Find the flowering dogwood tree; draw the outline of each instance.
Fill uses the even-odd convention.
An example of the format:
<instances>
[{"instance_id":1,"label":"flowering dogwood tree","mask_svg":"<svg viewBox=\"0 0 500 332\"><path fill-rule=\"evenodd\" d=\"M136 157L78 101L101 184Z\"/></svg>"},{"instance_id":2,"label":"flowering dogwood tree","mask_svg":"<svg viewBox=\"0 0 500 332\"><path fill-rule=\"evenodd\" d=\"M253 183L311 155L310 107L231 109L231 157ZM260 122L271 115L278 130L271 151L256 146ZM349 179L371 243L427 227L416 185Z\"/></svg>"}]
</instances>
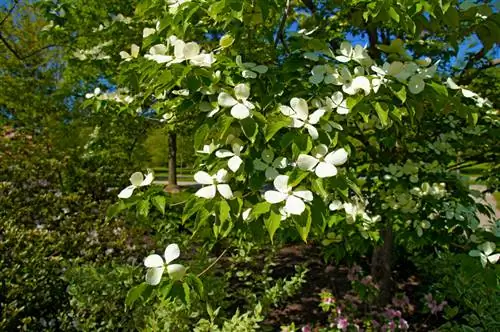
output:
<instances>
[{"instance_id":1,"label":"flowering dogwood tree","mask_svg":"<svg viewBox=\"0 0 500 332\"><path fill-rule=\"evenodd\" d=\"M338 258L357 252L372 253L372 273L382 285L382 296L389 291L391 252L395 244L410 252L425 245L446 249L453 243L463 245L495 241L495 234L478 226L477 207L466 182L452 169L460 152L460 142L477 135L473 126L499 126L497 112L491 112L492 104L480 94L454 82L444 71L447 52L441 60L435 41L415 38L443 21L447 27L460 27L460 14L471 10L480 13L484 8L463 9L457 0L408 4L401 1L317 1L313 12L298 1L259 0L191 1L146 1L139 3L129 26L140 31L125 49L111 49L121 60L116 84L130 92L131 102L122 107L126 110L149 109L160 119L165 115L203 117L203 124L196 130L195 147L199 152L200 169L193 179L202 186L185 204L184 217L187 227L194 229L212 229L214 238L226 237L233 230L241 230L260 239L265 231L272 241L278 234L285 241L295 231L303 241L326 239L326 234L335 234L337 240L324 248ZM492 39L481 31L499 16L490 12L488 18L463 19L475 22L468 34L477 33L487 49L492 47ZM368 42L354 43L344 40L348 32L368 37ZM453 47L461 37L446 29L442 37ZM154 265L149 258L146 267L163 269L163 260L156 257ZM493 248L482 261L494 264ZM124 197L142 184L135 180ZM159 284L162 273L157 272L153 284Z\"/></svg>"}]
</instances>

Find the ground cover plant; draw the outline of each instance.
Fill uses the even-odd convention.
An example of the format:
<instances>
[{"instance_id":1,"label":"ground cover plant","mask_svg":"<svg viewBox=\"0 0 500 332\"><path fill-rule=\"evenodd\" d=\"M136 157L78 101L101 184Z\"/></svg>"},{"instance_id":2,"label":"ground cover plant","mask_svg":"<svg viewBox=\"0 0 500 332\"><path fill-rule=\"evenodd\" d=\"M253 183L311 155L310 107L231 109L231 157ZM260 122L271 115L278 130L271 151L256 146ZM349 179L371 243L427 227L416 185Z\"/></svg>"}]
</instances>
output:
<instances>
[{"instance_id":1,"label":"ground cover plant","mask_svg":"<svg viewBox=\"0 0 500 332\"><path fill-rule=\"evenodd\" d=\"M2 280L0 328L7 330L277 331L498 331L500 221L496 219L496 210L481 198L498 190L499 122L496 77L500 18L495 3L451 0L435 1L176 0L108 1L57 1L7 2L0 16L1 83L2 145L1 220ZM177 186L177 171L184 172L178 179L188 184L184 189ZM168 173L157 164L168 160Z\"/></svg>"}]
</instances>

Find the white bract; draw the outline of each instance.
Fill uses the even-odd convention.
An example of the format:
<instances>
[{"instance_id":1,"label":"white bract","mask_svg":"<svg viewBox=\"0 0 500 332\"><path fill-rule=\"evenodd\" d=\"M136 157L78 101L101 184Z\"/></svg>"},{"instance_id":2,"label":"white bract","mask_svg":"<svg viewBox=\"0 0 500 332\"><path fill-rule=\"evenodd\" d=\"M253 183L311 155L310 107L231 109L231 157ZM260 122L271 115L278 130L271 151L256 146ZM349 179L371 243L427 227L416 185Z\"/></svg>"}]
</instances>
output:
<instances>
[{"instance_id":1,"label":"white bract","mask_svg":"<svg viewBox=\"0 0 500 332\"><path fill-rule=\"evenodd\" d=\"M500 253L494 254L496 246L495 243L491 242L486 242L482 244L478 246L478 250L471 250L469 253L470 256L475 257L480 257L481 263L484 267L486 266L488 262L495 265L500 258Z\"/></svg>"},{"instance_id":2,"label":"white bract","mask_svg":"<svg viewBox=\"0 0 500 332\"><path fill-rule=\"evenodd\" d=\"M287 159L284 157L279 157L274 160L274 152L266 148L261 155L261 159L257 159L253 161L254 168L260 171L265 171L265 175L268 180L274 180L279 174L277 169L282 169L287 167Z\"/></svg>"},{"instance_id":3,"label":"white bract","mask_svg":"<svg viewBox=\"0 0 500 332\"><path fill-rule=\"evenodd\" d=\"M336 60L343 63L346 63L352 60L364 66L369 66L372 62L372 60L368 54L367 50L360 45L356 45L353 47L348 41L342 42L338 51L340 55L335 57Z\"/></svg>"},{"instance_id":4,"label":"white bract","mask_svg":"<svg viewBox=\"0 0 500 332\"><path fill-rule=\"evenodd\" d=\"M156 254L149 255L144 261L144 265L148 268L146 275L146 283L154 286L159 284L164 271L166 266L168 275L173 281L180 280L183 278L186 272L186 268L180 264L169 264L180 256L180 252L179 248L177 244L171 244L166 247L164 254L164 260L160 255Z\"/></svg>"},{"instance_id":5,"label":"white bract","mask_svg":"<svg viewBox=\"0 0 500 332\"><path fill-rule=\"evenodd\" d=\"M174 59L167 65L188 61L195 66L206 67L210 67L215 61L212 53L200 53L200 46L195 42L191 42L185 43L182 39L172 38L174 47Z\"/></svg>"},{"instance_id":6,"label":"white bract","mask_svg":"<svg viewBox=\"0 0 500 332\"><path fill-rule=\"evenodd\" d=\"M345 97L343 95L340 91L336 91L331 97L327 97L326 100L327 106L332 109L335 109L338 114L340 114L344 115L349 113L349 109L347 105L347 100L343 98Z\"/></svg>"},{"instance_id":7,"label":"white bract","mask_svg":"<svg viewBox=\"0 0 500 332\"><path fill-rule=\"evenodd\" d=\"M156 29L152 28L147 28L147 27L143 29L143 39L144 39L156 33Z\"/></svg>"},{"instance_id":8,"label":"white bract","mask_svg":"<svg viewBox=\"0 0 500 332\"><path fill-rule=\"evenodd\" d=\"M325 111L324 109L319 109L309 115L309 112L307 103L304 99L300 98L292 98L290 102L290 106L281 105L280 110L284 115L289 116L292 120L291 127L298 128L304 127L308 130L309 134L313 139L317 139L319 136L318 132L314 125L318 123L321 117L324 115Z\"/></svg>"},{"instance_id":9,"label":"white bract","mask_svg":"<svg viewBox=\"0 0 500 332\"><path fill-rule=\"evenodd\" d=\"M199 107L200 111L204 112L208 112L207 117L212 117L220 111L220 109L219 105L217 105L213 106L211 103L207 102L201 102L199 105Z\"/></svg>"},{"instance_id":10,"label":"white bract","mask_svg":"<svg viewBox=\"0 0 500 332\"><path fill-rule=\"evenodd\" d=\"M323 82L326 84L330 84L334 83L338 81L338 76L335 72L330 66L326 65L317 65L312 68L311 73L312 76L309 77L309 81L313 84L317 85Z\"/></svg>"},{"instance_id":11,"label":"white bract","mask_svg":"<svg viewBox=\"0 0 500 332\"><path fill-rule=\"evenodd\" d=\"M256 107L252 103L248 101L250 94L250 87L246 84L240 83L234 87L234 94L236 99L229 94L225 92L220 93L218 97L218 104L222 107L231 107L231 115L235 118L240 119L244 119L250 116L250 111Z\"/></svg>"},{"instance_id":12,"label":"white bract","mask_svg":"<svg viewBox=\"0 0 500 332\"><path fill-rule=\"evenodd\" d=\"M131 197L131 196L136 188L144 186L147 186L151 184L154 178L154 176L152 172L148 172L148 173L145 178L142 172L136 172L131 175L130 179L131 185L122 190L117 197L125 199Z\"/></svg>"},{"instance_id":13,"label":"white bract","mask_svg":"<svg viewBox=\"0 0 500 332\"><path fill-rule=\"evenodd\" d=\"M464 97L472 99L476 101L476 105L479 107L483 107L485 105L489 107L493 107L491 103L487 98L483 98L481 97L476 93L470 90L464 88L458 85L450 78L448 78L446 82L446 84L450 89L455 90L460 90L462 94Z\"/></svg>"},{"instance_id":14,"label":"white bract","mask_svg":"<svg viewBox=\"0 0 500 332\"><path fill-rule=\"evenodd\" d=\"M208 185L198 190L195 195L202 198L211 199L215 197L217 191L226 199L230 199L234 196L230 187L227 183L227 178L228 172L224 169L220 169L216 174L212 176L207 173L203 171L199 171L194 175L194 179L197 183L201 184Z\"/></svg>"},{"instance_id":15,"label":"white bract","mask_svg":"<svg viewBox=\"0 0 500 332\"><path fill-rule=\"evenodd\" d=\"M101 89L99 88L95 88L93 93L87 93L85 96L86 99L88 99L99 96L101 92Z\"/></svg>"},{"instance_id":16,"label":"white bract","mask_svg":"<svg viewBox=\"0 0 500 332\"><path fill-rule=\"evenodd\" d=\"M162 44L158 44L153 46L149 49L149 50L148 54L144 55L145 58L156 62L160 64L167 63L173 60L173 56L167 55L168 48L166 45Z\"/></svg>"},{"instance_id":17,"label":"white bract","mask_svg":"<svg viewBox=\"0 0 500 332\"><path fill-rule=\"evenodd\" d=\"M228 166L231 171L236 172L237 172L241 165L242 165L243 161L240 156L241 152L244 148L241 141L236 140L231 144L232 150L232 151L225 149L223 149L216 151L215 156L222 159L225 158L229 158L228 162Z\"/></svg>"},{"instance_id":18,"label":"white bract","mask_svg":"<svg viewBox=\"0 0 500 332\"><path fill-rule=\"evenodd\" d=\"M239 54L236 58L236 63L242 70L242 76L245 78L257 78L257 73L259 74L263 74L267 72L268 71L268 67L264 65L257 65L256 63L252 62L247 62L243 63L240 55Z\"/></svg>"},{"instance_id":19,"label":"white bract","mask_svg":"<svg viewBox=\"0 0 500 332\"><path fill-rule=\"evenodd\" d=\"M342 85L342 90L346 93L350 95L354 95L360 91L364 91L365 96L369 94L371 90L371 84L368 78L364 76L364 68L359 66L354 69L354 78L351 74L349 70L346 66L341 66L339 72L338 80L334 84L338 85Z\"/></svg>"},{"instance_id":20,"label":"white bract","mask_svg":"<svg viewBox=\"0 0 500 332\"><path fill-rule=\"evenodd\" d=\"M125 51L121 51L119 54L124 61L130 61L133 59L138 57L139 52L140 48L138 45L134 44L132 44L131 47L131 51L130 55L129 53Z\"/></svg>"},{"instance_id":21,"label":"white bract","mask_svg":"<svg viewBox=\"0 0 500 332\"><path fill-rule=\"evenodd\" d=\"M297 166L301 169L309 171L315 171L315 173L318 177L322 178L335 176L337 174L337 170L336 166L344 164L347 160L348 155L345 149L341 148L332 152L328 153L328 147L324 144L320 144L311 151L312 155L300 154L297 160Z\"/></svg>"},{"instance_id":22,"label":"white bract","mask_svg":"<svg viewBox=\"0 0 500 332\"><path fill-rule=\"evenodd\" d=\"M209 145L205 144L202 149L203 150L197 150L196 152L203 154L207 154L209 155L219 148L219 144L214 144L213 140Z\"/></svg>"},{"instance_id":23,"label":"white bract","mask_svg":"<svg viewBox=\"0 0 500 332\"><path fill-rule=\"evenodd\" d=\"M308 190L304 190L292 191L292 187L288 185L289 176L284 175L280 175L275 178L274 183L276 190L269 190L264 193L264 197L266 201L272 204L276 204L285 201L285 205L283 210L286 214L299 215L303 213L305 209L305 205L304 201L309 202L313 200L313 196L312 192Z\"/></svg>"}]
</instances>

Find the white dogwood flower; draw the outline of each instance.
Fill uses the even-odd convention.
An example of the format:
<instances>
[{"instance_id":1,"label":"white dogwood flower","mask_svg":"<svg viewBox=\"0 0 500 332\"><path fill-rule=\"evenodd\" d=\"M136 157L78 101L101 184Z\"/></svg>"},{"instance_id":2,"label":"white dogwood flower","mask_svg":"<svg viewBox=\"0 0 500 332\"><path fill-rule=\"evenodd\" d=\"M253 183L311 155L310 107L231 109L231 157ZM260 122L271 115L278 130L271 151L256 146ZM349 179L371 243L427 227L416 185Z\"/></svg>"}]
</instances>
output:
<instances>
[{"instance_id":1,"label":"white dogwood flower","mask_svg":"<svg viewBox=\"0 0 500 332\"><path fill-rule=\"evenodd\" d=\"M167 63L173 60L173 56L169 55L166 54L168 50L167 46L163 44L159 44L152 46L149 50L148 54L143 55L145 58L156 62L160 64Z\"/></svg>"},{"instance_id":2,"label":"white dogwood flower","mask_svg":"<svg viewBox=\"0 0 500 332\"><path fill-rule=\"evenodd\" d=\"M314 125L318 123L320 118L324 115L325 111L322 107L309 115L308 105L305 99L299 98L292 98L290 102L290 107L285 105L280 105L280 110L284 115L289 116L292 120L291 127L298 128L304 127L308 130L309 134L313 139L317 139L319 136L318 132Z\"/></svg>"},{"instance_id":3,"label":"white dogwood flower","mask_svg":"<svg viewBox=\"0 0 500 332\"><path fill-rule=\"evenodd\" d=\"M131 47L131 51L130 55L129 53L125 51L121 51L119 54L124 61L130 61L133 59L138 57L139 52L140 48L138 45L134 44L132 44Z\"/></svg>"},{"instance_id":4,"label":"white dogwood flower","mask_svg":"<svg viewBox=\"0 0 500 332\"><path fill-rule=\"evenodd\" d=\"M183 278L186 272L186 268L180 264L169 264L180 256L180 252L179 248L177 244L171 244L166 247L164 254L164 260L160 255L156 254L149 255L144 261L144 265L148 268L146 275L146 283L154 286L159 284L164 271L166 266L168 275L173 281L180 280Z\"/></svg>"},{"instance_id":5,"label":"white dogwood flower","mask_svg":"<svg viewBox=\"0 0 500 332\"><path fill-rule=\"evenodd\" d=\"M85 94L85 98L88 99L99 96L101 93L101 89L99 88L95 88L93 93L89 93Z\"/></svg>"},{"instance_id":6,"label":"white dogwood flower","mask_svg":"<svg viewBox=\"0 0 500 332\"><path fill-rule=\"evenodd\" d=\"M268 71L268 67L264 65L257 65L256 63L252 62L247 62L243 63L240 55L239 54L236 58L236 63L242 70L242 76L245 78L250 78L252 79L257 78L258 74L263 74L267 72Z\"/></svg>"},{"instance_id":7,"label":"white dogwood flower","mask_svg":"<svg viewBox=\"0 0 500 332\"><path fill-rule=\"evenodd\" d=\"M220 169L216 174L212 176L207 173L203 171L199 171L194 175L194 179L197 183L201 184L208 185L198 190L195 195L202 198L211 199L215 197L217 191L226 199L231 199L233 196L232 190L228 184L226 184L228 172L224 169Z\"/></svg>"},{"instance_id":8,"label":"white dogwood flower","mask_svg":"<svg viewBox=\"0 0 500 332\"><path fill-rule=\"evenodd\" d=\"M147 186L151 184L154 178L154 176L152 172L148 172L148 173L145 178L142 172L136 172L131 175L130 179L131 185L122 190L119 194L118 197L123 199L130 198L136 188L144 186Z\"/></svg>"},{"instance_id":9,"label":"white dogwood flower","mask_svg":"<svg viewBox=\"0 0 500 332\"><path fill-rule=\"evenodd\" d=\"M279 174L277 169L282 169L287 167L287 159L284 157L279 157L274 160L274 152L266 148L261 155L261 159L257 159L253 161L254 168L260 171L265 171L265 175L268 180L274 180Z\"/></svg>"},{"instance_id":10,"label":"white dogwood flower","mask_svg":"<svg viewBox=\"0 0 500 332\"><path fill-rule=\"evenodd\" d=\"M326 144L321 144L312 149L312 156L304 154L299 155L297 162L297 166L301 169L309 171L313 171L314 169L316 175L321 178L330 177L337 175L337 170L336 166L344 164L347 160L348 155L346 150L342 148L329 153Z\"/></svg>"},{"instance_id":11,"label":"white dogwood flower","mask_svg":"<svg viewBox=\"0 0 500 332\"><path fill-rule=\"evenodd\" d=\"M364 66L369 66L372 62L372 60L368 54L367 50L360 45L355 45L354 48L350 42L346 41L342 42L338 51L340 55L335 57L336 60L343 63L346 63L352 60Z\"/></svg>"},{"instance_id":12,"label":"white dogwood flower","mask_svg":"<svg viewBox=\"0 0 500 332\"><path fill-rule=\"evenodd\" d=\"M333 82L337 85L342 85L342 90L346 93L350 95L354 95L360 91L364 91L365 96L369 94L371 90L371 84L368 78L364 76L364 68L359 66L354 69L354 78L351 74L349 70L346 66L341 66L339 73L339 78L337 82Z\"/></svg>"},{"instance_id":13,"label":"white dogwood flower","mask_svg":"<svg viewBox=\"0 0 500 332\"><path fill-rule=\"evenodd\" d=\"M284 175L280 175L275 178L274 183L273 181L276 190L269 190L264 193L264 197L266 201L272 204L276 204L285 201L285 205L283 209L284 213L295 215L299 215L303 213L305 209L305 205L304 201L309 202L313 200L313 196L312 192L307 190L303 190L293 191L291 186L288 185L289 176Z\"/></svg>"},{"instance_id":14,"label":"white dogwood flower","mask_svg":"<svg viewBox=\"0 0 500 332\"><path fill-rule=\"evenodd\" d=\"M312 76L309 77L309 82L310 82L317 85L323 82L326 84L330 84L334 83L338 81L338 75L330 66L326 65L317 65L312 68L311 73Z\"/></svg>"},{"instance_id":15,"label":"white dogwood flower","mask_svg":"<svg viewBox=\"0 0 500 332\"><path fill-rule=\"evenodd\" d=\"M229 94L225 92L220 93L218 97L218 104L222 107L231 107L231 115L235 118L240 119L244 119L250 116L250 111L256 107L252 103L248 101L250 94L250 87L246 84L240 83L234 87L234 92L236 99Z\"/></svg>"},{"instance_id":16,"label":"white dogwood flower","mask_svg":"<svg viewBox=\"0 0 500 332\"><path fill-rule=\"evenodd\" d=\"M206 67L210 67L215 61L212 53L200 53L200 46L195 42L190 42L186 43L182 40L172 36L176 38L170 38L170 42L174 45L174 59L167 65L188 61L195 66Z\"/></svg>"},{"instance_id":17,"label":"white dogwood flower","mask_svg":"<svg viewBox=\"0 0 500 332\"><path fill-rule=\"evenodd\" d=\"M347 105L347 101L344 97L342 93L343 92L337 91L331 97L327 97L326 100L327 106L332 109L335 109L338 114L340 114L344 115L349 113L349 109Z\"/></svg>"},{"instance_id":18,"label":"white dogwood flower","mask_svg":"<svg viewBox=\"0 0 500 332\"><path fill-rule=\"evenodd\" d=\"M213 140L209 145L205 144L202 149L202 150L195 151L201 154L206 154L210 155L211 154L216 150L220 147L219 146L218 144L214 144Z\"/></svg>"},{"instance_id":19,"label":"white dogwood flower","mask_svg":"<svg viewBox=\"0 0 500 332\"><path fill-rule=\"evenodd\" d=\"M231 171L236 172L237 172L240 167L243 163L243 161L240 156L241 152L244 148L242 144L243 143L236 140L231 144L232 148L232 151L225 149L223 149L216 151L215 156L222 159L227 158L229 158L228 162L228 166Z\"/></svg>"},{"instance_id":20,"label":"white dogwood flower","mask_svg":"<svg viewBox=\"0 0 500 332\"><path fill-rule=\"evenodd\" d=\"M448 78L446 82L446 84L450 89L455 90L460 90L462 94L464 97L472 99L476 101L476 105L479 107L487 106L488 107L492 107L492 103L486 98L481 97L476 93L470 90L458 85L450 78Z\"/></svg>"}]
</instances>

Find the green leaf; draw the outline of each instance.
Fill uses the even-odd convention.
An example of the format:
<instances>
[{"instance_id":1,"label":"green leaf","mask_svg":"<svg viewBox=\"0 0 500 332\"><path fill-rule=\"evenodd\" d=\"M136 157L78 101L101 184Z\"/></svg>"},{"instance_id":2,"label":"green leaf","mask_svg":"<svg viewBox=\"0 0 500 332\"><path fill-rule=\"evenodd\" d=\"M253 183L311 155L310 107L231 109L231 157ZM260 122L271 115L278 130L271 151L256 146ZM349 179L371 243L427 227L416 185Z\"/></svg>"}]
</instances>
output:
<instances>
[{"instance_id":1,"label":"green leaf","mask_svg":"<svg viewBox=\"0 0 500 332\"><path fill-rule=\"evenodd\" d=\"M289 176L289 186L294 187L300 184L310 173L311 172L301 170L295 167Z\"/></svg>"},{"instance_id":2,"label":"green leaf","mask_svg":"<svg viewBox=\"0 0 500 332\"><path fill-rule=\"evenodd\" d=\"M248 139L253 143L255 143L255 140L258 133L258 127L256 121L249 117L240 121L243 131L243 132Z\"/></svg>"},{"instance_id":3,"label":"green leaf","mask_svg":"<svg viewBox=\"0 0 500 332\"><path fill-rule=\"evenodd\" d=\"M207 124L203 124L203 125L199 127L196 131L194 138L194 145L195 149L201 149L201 148L204 143L209 132L210 126Z\"/></svg>"},{"instance_id":4,"label":"green leaf","mask_svg":"<svg viewBox=\"0 0 500 332\"><path fill-rule=\"evenodd\" d=\"M182 221L183 223L202 208L205 202L203 200L193 196L188 200L184 206Z\"/></svg>"},{"instance_id":5,"label":"green leaf","mask_svg":"<svg viewBox=\"0 0 500 332\"><path fill-rule=\"evenodd\" d=\"M251 216L252 216L256 219L261 215L266 213L270 210L271 204L267 202L261 202L254 205L251 212Z\"/></svg>"},{"instance_id":6,"label":"green leaf","mask_svg":"<svg viewBox=\"0 0 500 332\"><path fill-rule=\"evenodd\" d=\"M326 199L329 194L325 189L323 183L323 179L321 178L316 178L316 179L312 181L312 191L319 194L323 199Z\"/></svg>"},{"instance_id":7,"label":"green leaf","mask_svg":"<svg viewBox=\"0 0 500 332\"><path fill-rule=\"evenodd\" d=\"M400 19L400 16L394 8L395 7L389 7L388 13L391 18L398 23L399 23Z\"/></svg>"},{"instance_id":8,"label":"green leaf","mask_svg":"<svg viewBox=\"0 0 500 332\"><path fill-rule=\"evenodd\" d=\"M439 83L435 82L431 82L427 84L434 90L434 91L440 95L448 97L448 92L447 88L443 85Z\"/></svg>"},{"instance_id":9,"label":"green leaf","mask_svg":"<svg viewBox=\"0 0 500 332\"><path fill-rule=\"evenodd\" d=\"M128 308L131 308L136 300L141 296L148 286L145 282L142 283L130 289L127 294L126 298L125 303Z\"/></svg>"},{"instance_id":10,"label":"green leaf","mask_svg":"<svg viewBox=\"0 0 500 332\"><path fill-rule=\"evenodd\" d=\"M192 287L195 290L199 297L203 299L205 295L204 291L204 287L203 283L200 278L193 274L189 274L186 279Z\"/></svg>"},{"instance_id":11,"label":"green leaf","mask_svg":"<svg viewBox=\"0 0 500 332\"><path fill-rule=\"evenodd\" d=\"M149 200L141 200L137 205L137 212L139 216L147 217L149 213L150 208L150 204Z\"/></svg>"},{"instance_id":12,"label":"green leaf","mask_svg":"<svg viewBox=\"0 0 500 332\"><path fill-rule=\"evenodd\" d=\"M167 298L169 295L171 291L174 284L174 282L169 282L169 283L161 287L159 292L163 297Z\"/></svg>"},{"instance_id":13,"label":"green leaf","mask_svg":"<svg viewBox=\"0 0 500 332\"><path fill-rule=\"evenodd\" d=\"M279 227L281 222L281 214L276 213L272 210L271 212L268 219L264 221L265 225L270 237L271 241L272 242L273 242L273 238L276 231Z\"/></svg>"},{"instance_id":14,"label":"green leaf","mask_svg":"<svg viewBox=\"0 0 500 332\"><path fill-rule=\"evenodd\" d=\"M281 117L277 119L269 119L268 125L265 128L265 138L266 142L267 142L272 139L277 132L281 129L290 125L291 120L288 118L283 118Z\"/></svg>"},{"instance_id":15,"label":"green leaf","mask_svg":"<svg viewBox=\"0 0 500 332\"><path fill-rule=\"evenodd\" d=\"M121 200L116 203L110 206L107 210L106 217L107 219L111 219L127 208L127 206L123 200Z\"/></svg>"},{"instance_id":16,"label":"green leaf","mask_svg":"<svg viewBox=\"0 0 500 332\"><path fill-rule=\"evenodd\" d=\"M153 196L152 201L153 205L163 214L165 214L166 198L167 197L159 195L154 197Z\"/></svg>"},{"instance_id":17,"label":"green leaf","mask_svg":"<svg viewBox=\"0 0 500 332\"><path fill-rule=\"evenodd\" d=\"M306 210L301 214L303 215L295 216L293 217L296 225L296 228L302 240L306 243L307 243L307 239L310 229L312 221L311 214L309 207L306 207Z\"/></svg>"},{"instance_id":18,"label":"green leaf","mask_svg":"<svg viewBox=\"0 0 500 332\"><path fill-rule=\"evenodd\" d=\"M191 305L190 296L190 292L189 285L187 283L183 283L182 285L184 290L184 299L188 307L189 306Z\"/></svg>"},{"instance_id":19,"label":"green leaf","mask_svg":"<svg viewBox=\"0 0 500 332\"><path fill-rule=\"evenodd\" d=\"M230 215L230 207L226 200L221 200L219 203L219 219L221 224L222 224L229 219Z\"/></svg>"},{"instance_id":20,"label":"green leaf","mask_svg":"<svg viewBox=\"0 0 500 332\"><path fill-rule=\"evenodd\" d=\"M381 123L384 127L388 125L388 108L387 104L383 103L376 102L372 103L372 104L376 111Z\"/></svg>"},{"instance_id":21,"label":"green leaf","mask_svg":"<svg viewBox=\"0 0 500 332\"><path fill-rule=\"evenodd\" d=\"M407 97L406 90L407 92L406 87L400 84L394 84L390 86L390 89L394 95L404 103L406 100Z\"/></svg>"},{"instance_id":22,"label":"green leaf","mask_svg":"<svg viewBox=\"0 0 500 332\"><path fill-rule=\"evenodd\" d=\"M216 128L217 128L217 132L220 132L220 136L219 134L220 139L223 139L226 135L234 119L233 117L229 116L221 116L219 122L220 122Z\"/></svg>"}]
</instances>

